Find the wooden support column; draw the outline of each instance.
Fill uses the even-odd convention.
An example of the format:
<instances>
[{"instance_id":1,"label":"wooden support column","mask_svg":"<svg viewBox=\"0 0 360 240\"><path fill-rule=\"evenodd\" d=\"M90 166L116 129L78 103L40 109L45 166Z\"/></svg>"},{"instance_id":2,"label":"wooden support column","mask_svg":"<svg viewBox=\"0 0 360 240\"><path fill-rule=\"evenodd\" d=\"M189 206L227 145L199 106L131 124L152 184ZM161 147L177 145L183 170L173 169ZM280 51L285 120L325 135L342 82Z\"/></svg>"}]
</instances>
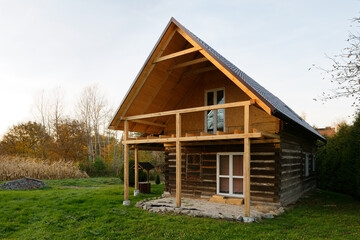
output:
<instances>
[{"instance_id":1,"label":"wooden support column","mask_svg":"<svg viewBox=\"0 0 360 240\"><path fill-rule=\"evenodd\" d=\"M250 217L250 138L245 136L244 141L244 169L244 174L245 194L244 193L245 200L245 217ZM247 106L244 106L244 133L247 134L249 133L249 127L250 129L249 120L249 105L245 105Z\"/></svg>"},{"instance_id":2,"label":"wooden support column","mask_svg":"<svg viewBox=\"0 0 360 240\"><path fill-rule=\"evenodd\" d=\"M123 138L125 143L124 150L124 198L123 205L130 205L129 196L129 144L127 143L128 137L128 133L129 125L127 120L125 120L124 125L124 138Z\"/></svg>"},{"instance_id":3,"label":"wooden support column","mask_svg":"<svg viewBox=\"0 0 360 240\"><path fill-rule=\"evenodd\" d=\"M135 160L135 183L134 196L138 196L139 194L139 179L138 172L139 174L138 163L138 148L139 147L135 146L135 150L134 154Z\"/></svg>"},{"instance_id":4,"label":"wooden support column","mask_svg":"<svg viewBox=\"0 0 360 240\"><path fill-rule=\"evenodd\" d=\"M176 206L177 208L181 207L181 164L181 144L180 140L181 134L181 117L180 113L177 113L176 116Z\"/></svg>"}]
</instances>

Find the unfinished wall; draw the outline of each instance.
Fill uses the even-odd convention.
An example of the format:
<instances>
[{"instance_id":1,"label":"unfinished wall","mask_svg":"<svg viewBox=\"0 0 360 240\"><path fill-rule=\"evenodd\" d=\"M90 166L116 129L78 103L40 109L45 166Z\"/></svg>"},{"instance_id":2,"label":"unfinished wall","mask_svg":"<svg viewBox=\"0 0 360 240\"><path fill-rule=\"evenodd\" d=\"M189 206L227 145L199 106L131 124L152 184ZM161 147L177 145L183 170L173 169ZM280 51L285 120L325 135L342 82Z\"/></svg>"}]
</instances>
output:
<instances>
[{"instance_id":1,"label":"unfinished wall","mask_svg":"<svg viewBox=\"0 0 360 240\"><path fill-rule=\"evenodd\" d=\"M182 147L182 196L186 197L203 198L209 198L216 193L216 157L218 152L243 152L243 144L233 145L202 146ZM261 144L251 144L251 199L252 203L263 202L279 204L279 175L278 170L280 143L263 143ZM175 195L176 177L176 162L175 149L171 148L166 152L165 159L165 191L169 191L173 195Z\"/></svg>"},{"instance_id":2,"label":"unfinished wall","mask_svg":"<svg viewBox=\"0 0 360 240\"><path fill-rule=\"evenodd\" d=\"M283 128L280 132L281 137L280 158L280 172L281 176L280 189L280 201L282 205L287 205L296 201L304 194L312 190L316 187L316 178L315 171L313 171L313 160L316 150L316 141L313 137L306 135L305 131L294 127L289 124L284 124ZM305 162L306 154L309 154L309 175L305 177Z\"/></svg>"},{"instance_id":3,"label":"unfinished wall","mask_svg":"<svg viewBox=\"0 0 360 240\"><path fill-rule=\"evenodd\" d=\"M212 71L207 73L199 79L195 86L191 89L190 89L186 96L178 106L177 109L205 106L205 91L209 90L222 88L225 89L225 103L229 103L234 102L250 100L250 98L230 80L219 71ZM257 131L263 131L273 133L278 132L279 128L279 122L277 118L269 115L261 109L255 106L250 106L250 131L255 127ZM244 122L244 109L243 107L225 109L225 132L231 133L235 130L243 130ZM204 112L195 112L197 113L182 114L182 128L184 134L186 132L191 133L198 133L204 131L204 122L205 116ZM175 133L175 116L169 121L167 127L164 132L168 135L174 133Z\"/></svg>"}]
</instances>

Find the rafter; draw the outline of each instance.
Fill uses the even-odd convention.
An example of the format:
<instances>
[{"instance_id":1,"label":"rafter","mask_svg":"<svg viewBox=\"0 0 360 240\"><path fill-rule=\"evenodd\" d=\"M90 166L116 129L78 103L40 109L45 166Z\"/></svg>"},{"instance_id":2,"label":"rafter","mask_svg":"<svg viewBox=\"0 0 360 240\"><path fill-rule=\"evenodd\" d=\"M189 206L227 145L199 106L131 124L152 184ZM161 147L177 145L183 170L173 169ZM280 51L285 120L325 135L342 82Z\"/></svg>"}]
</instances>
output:
<instances>
[{"instance_id":1,"label":"rafter","mask_svg":"<svg viewBox=\"0 0 360 240\"><path fill-rule=\"evenodd\" d=\"M167 55L159 57L152 62L155 63L156 63L170 59L184 55L201 50L202 48L198 46L197 46L195 47L194 47L177 52Z\"/></svg>"},{"instance_id":2,"label":"rafter","mask_svg":"<svg viewBox=\"0 0 360 240\"><path fill-rule=\"evenodd\" d=\"M200 58L193 60L189 61L179 64L175 65L169 69L175 69L185 67L196 64L208 61L208 59L204 57L201 58Z\"/></svg>"}]
</instances>

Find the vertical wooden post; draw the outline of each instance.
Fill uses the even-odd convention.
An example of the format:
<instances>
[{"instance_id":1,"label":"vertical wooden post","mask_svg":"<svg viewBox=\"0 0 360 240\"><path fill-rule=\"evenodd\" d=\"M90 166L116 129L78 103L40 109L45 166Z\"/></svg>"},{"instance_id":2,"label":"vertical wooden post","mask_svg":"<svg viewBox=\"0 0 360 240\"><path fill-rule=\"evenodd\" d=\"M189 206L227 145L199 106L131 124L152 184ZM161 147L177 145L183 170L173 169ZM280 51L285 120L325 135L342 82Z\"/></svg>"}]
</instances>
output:
<instances>
[{"instance_id":1,"label":"vertical wooden post","mask_svg":"<svg viewBox=\"0 0 360 240\"><path fill-rule=\"evenodd\" d=\"M128 122L129 121L125 120L124 125L124 138L123 138L125 142L124 154L124 200L123 205L130 205L129 196L129 145L127 144L128 136Z\"/></svg>"},{"instance_id":2,"label":"vertical wooden post","mask_svg":"<svg viewBox=\"0 0 360 240\"><path fill-rule=\"evenodd\" d=\"M245 191L244 198L245 196L245 217L250 217L250 139L247 137L245 137L244 142L244 163L245 167L244 171ZM247 134L249 133L249 127L250 129L249 122L249 105L244 106L244 133Z\"/></svg>"},{"instance_id":3,"label":"vertical wooden post","mask_svg":"<svg viewBox=\"0 0 360 240\"><path fill-rule=\"evenodd\" d=\"M178 112L176 115L176 160L176 207L181 207L181 162L181 144L180 140L181 134L181 116Z\"/></svg>"},{"instance_id":4,"label":"vertical wooden post","mask_svg":"<svg viewBox=\"0 0 360 240\"><path fill-rule=\"evenodd\" d=\"M139 174L138 163L138 148L139 147L135 146L135 151L134 155L135 159L135 183L134 196L138 196L139 194L139 179L138 172Z\"/></svg>"}]
</instances>

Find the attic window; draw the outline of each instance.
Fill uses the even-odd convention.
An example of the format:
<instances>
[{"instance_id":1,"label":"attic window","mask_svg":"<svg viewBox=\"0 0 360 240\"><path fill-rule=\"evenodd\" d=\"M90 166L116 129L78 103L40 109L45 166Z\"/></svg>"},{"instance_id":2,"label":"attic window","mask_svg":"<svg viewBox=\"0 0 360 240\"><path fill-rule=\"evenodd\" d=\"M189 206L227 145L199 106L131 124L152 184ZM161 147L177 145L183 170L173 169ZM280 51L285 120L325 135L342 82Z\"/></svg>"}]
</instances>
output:
<instances>
[{"instance_id":1,"label":"attic window","mask_svg":"<svg viewBox=\"0 0 360 240\"><path fill-rule=\"evenodd\" d=\"M216 134L216 131L225 131L225 109L217 109L219 110L214 110L206 111L205 114L205 132L212 133ZM223 89L215 89L211 90L205 91L205 105L208 106L220 104L224 104L225 102L225 90Z\"/></svg>"}]
</instances>

